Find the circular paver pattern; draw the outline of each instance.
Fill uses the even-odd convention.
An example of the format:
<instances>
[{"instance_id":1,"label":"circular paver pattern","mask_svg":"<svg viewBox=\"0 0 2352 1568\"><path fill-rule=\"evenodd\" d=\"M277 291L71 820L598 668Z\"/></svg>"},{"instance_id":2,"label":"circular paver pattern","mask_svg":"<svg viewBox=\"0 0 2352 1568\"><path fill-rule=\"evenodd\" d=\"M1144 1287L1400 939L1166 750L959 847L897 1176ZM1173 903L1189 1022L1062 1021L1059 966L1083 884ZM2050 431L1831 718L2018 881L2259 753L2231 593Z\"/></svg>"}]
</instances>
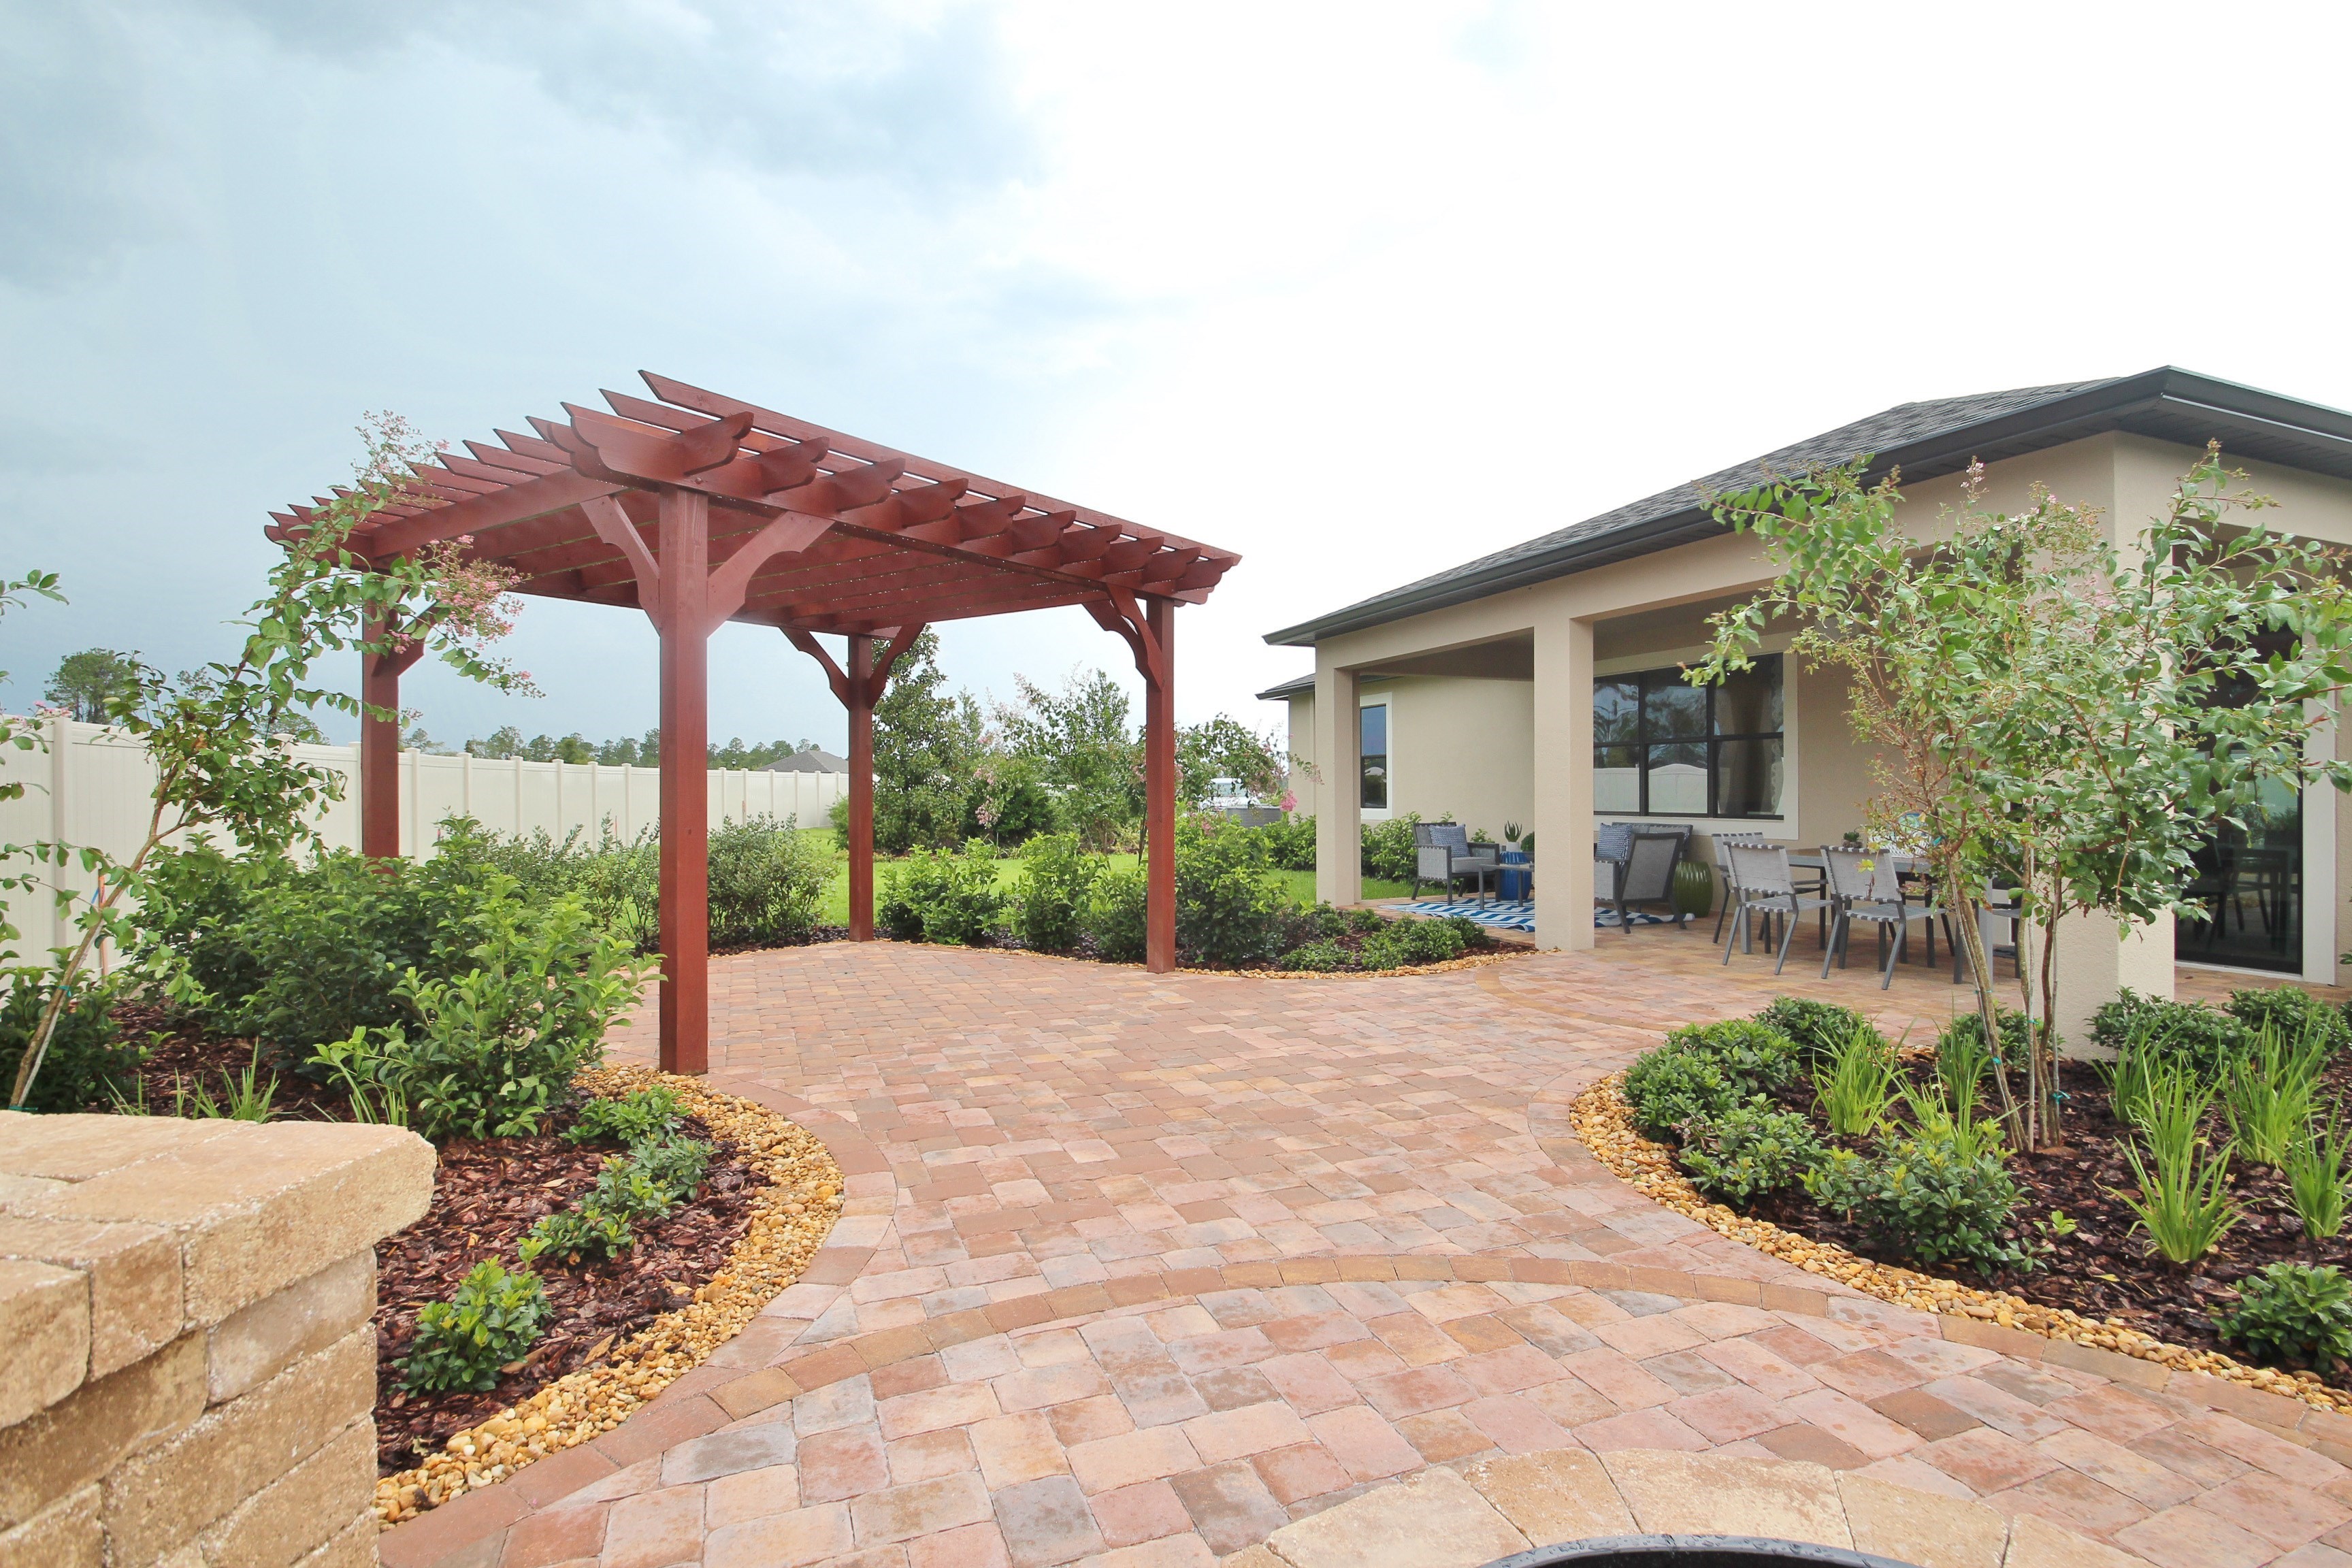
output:
<instances>
[{"instance_id":1,"label":"circular paver pattern","mask_svg":"<svg viewBox=\"0 0 2352 1568\"><path fill-rule=\"evenodd\" d=\"M1616 1182L1566 1135L1567 1100L1684 1022L1747 1014L1778 993L1834 996L1931 1029L1966 993L1907 973L1893 992L1717 957L1703 942L1662 930L1603 948L1423 978L1310 982L1142 972L1024 955L877 943L740 955L714 962L712 1087L762 1099L824 1138L849 1177L850 1202L816 1265L738 1339L616 1432L381 1537L388 1564L859 1563L864 1568L1207 1564L1376 1487L1511 1455L1645 1450L1798 1463L2045 1519L2153 1564L2352 1564L2352 1424L2268 1396L1863 1299L1654 1206ZM643 1023L618 1038L616 1057L650 1054Z\"/></svg>"}]
</instances>

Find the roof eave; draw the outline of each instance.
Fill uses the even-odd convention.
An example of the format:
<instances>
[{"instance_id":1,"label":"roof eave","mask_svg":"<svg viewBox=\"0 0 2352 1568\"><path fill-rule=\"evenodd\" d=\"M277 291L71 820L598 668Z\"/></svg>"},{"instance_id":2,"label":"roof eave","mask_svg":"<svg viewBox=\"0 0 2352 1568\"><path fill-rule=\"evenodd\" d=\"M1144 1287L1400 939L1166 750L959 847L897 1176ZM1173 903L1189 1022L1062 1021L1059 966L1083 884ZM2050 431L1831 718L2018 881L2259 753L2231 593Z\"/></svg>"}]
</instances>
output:
<instances>
[{"instance_id":1,"label":"roof eave","mask_svg":"<svg viewBox=\"0 0 2352 1568\"><path fill-rule=\"evenodd\" d=\"M1956 470L1979 456L1991 461L2114 429L2124 417L2168 405L2214 416L2221 436L2235 426L2242 435L2284 434L2296 440L2340 445L2352 463L2352 415L2166 365L1875 453L1870 472L1874 478L1896 468L1920 479ZM1727 531L1698 505L1684 510L1565 542L1555 550L1414 591L1394 591L1265 636L1269 645L1310 647L1321 640L1719 535Z\"/></svg>"}]
</instances>

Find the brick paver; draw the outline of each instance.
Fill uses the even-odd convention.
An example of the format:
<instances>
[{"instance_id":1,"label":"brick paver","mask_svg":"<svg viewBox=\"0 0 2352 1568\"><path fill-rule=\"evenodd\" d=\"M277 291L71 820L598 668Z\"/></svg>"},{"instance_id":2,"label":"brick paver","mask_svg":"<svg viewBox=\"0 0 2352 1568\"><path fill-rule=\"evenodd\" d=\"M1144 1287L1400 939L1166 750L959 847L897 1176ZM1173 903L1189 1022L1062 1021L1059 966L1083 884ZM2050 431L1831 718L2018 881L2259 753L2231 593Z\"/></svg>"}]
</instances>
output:
<instances>
[{"instance_id":1,"label":"brick paver","mask_svg":"<svg viewBox=\"0 0 2352 1568\"><path fill-rule=\"evenodd\" d=\"M1424 1468L1558 1448L1684 1450L1815 1462L2050 1519L2150 1561L2319 1562L2352 1549L2352 1432L2267 1395L2094 1358L2042 1359L2042 1341L1866 1300L1658 1208L1617 1184L1566 1134L1567 1102L1680 1023L1745 1014L1780 991L1847 999L1923 1038L1969 995L1920 967L1883 994L1863 968L1820 981L1796 961L1777 984L1760 955L1720 968L1703 940L1650 929L1587 954L1549 954L1438 976L1348 981L1171 975L1014 954L877 943L745 954L714 963L712 1083L793 1112L836 1151L851 1198L819 1262L745 1334L568 1469L565 1487L477 1493L382 1538L387 1563L1208 1563L1314 1511ZM641 1060L650 1047L641 1020L615 1049Z\"/></svg>"}]
</instances>

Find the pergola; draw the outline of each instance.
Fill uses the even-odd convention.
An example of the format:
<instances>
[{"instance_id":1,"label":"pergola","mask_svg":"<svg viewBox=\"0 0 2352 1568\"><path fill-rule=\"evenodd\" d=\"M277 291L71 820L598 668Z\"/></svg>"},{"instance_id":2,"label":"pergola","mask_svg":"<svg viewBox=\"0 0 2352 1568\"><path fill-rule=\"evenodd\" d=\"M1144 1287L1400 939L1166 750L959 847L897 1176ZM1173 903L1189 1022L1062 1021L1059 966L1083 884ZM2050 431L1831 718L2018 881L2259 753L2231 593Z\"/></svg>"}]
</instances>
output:
<instances>
[{"instance_id":1,"label":"pergola","mask_svg":"<svg viewBox=\"0 0 2352 1568\"><path fill-rule=\"evenodd\" d=\"M1175 967L1173 607L1203 601L1239 556L838 433L647 372L653 400L607 391L611 412L565 404L566 420L530 419L536 437L502 430L415 471L412 500L378 510L350 542L366 558L386 562L441 541L513 571L518 593L643 610L660 637L660 1060L666 1070L703 1073L708 1047L708 638L729 620L773 626L821 664L849 720L851 940L873 938L873 711L896 660L929 624L1076 604L1127 642L1145 683L1148 967L1161 973ZM398 722L370 718L362 724L361 797L362 853L383 858L398 855ZM364 658L362 700L396 714L400 677L423 650L414 627L380 628L394 652ZM274 514L268 535L282 543L314 514L308 505ZM836 662L816 633L844 635L846 657Z\"/></svg>"}]
</instances>

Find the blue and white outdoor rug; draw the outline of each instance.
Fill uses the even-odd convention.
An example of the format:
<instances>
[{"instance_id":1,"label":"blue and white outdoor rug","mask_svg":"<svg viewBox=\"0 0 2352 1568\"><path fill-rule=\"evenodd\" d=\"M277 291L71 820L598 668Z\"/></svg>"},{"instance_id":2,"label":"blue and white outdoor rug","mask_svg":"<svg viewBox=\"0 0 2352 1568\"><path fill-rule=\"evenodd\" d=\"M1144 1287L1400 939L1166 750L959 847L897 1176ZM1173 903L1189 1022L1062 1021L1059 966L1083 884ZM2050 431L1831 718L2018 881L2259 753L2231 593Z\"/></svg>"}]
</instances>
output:
<instances>
[{"instance_id":1,"label":"blue and white outdoor rug","mask_svg":"<svg viewBox=\"0 0 2352 1568\"><path fill-rule=\"evenodd\" d=\"M1533 900L1429 900L1404 903L1401 907L1405 912L1434 917L1461 916L1486 926L1532 933L1535 928Z\"/></svg>"},{"instance_id":2,"label":"blue and white outdoor rug","mask_svg":"<svg viewBox=\"0 0 2352 1568\"><path fill-rule=\"evenodd\" d=\"M1535 927L1533 900L1428 900L1404 903L1399 907L1404 911L1425 916L1461 916L1489 927L1533 933ZM1646 911L1632 911L1629 923L1633 926L1673 924L1673 918ZM1599 929L1617 929L1619 922L1615 910L1596 907L1593 924Z\"/></svg>"}]
</instances>

